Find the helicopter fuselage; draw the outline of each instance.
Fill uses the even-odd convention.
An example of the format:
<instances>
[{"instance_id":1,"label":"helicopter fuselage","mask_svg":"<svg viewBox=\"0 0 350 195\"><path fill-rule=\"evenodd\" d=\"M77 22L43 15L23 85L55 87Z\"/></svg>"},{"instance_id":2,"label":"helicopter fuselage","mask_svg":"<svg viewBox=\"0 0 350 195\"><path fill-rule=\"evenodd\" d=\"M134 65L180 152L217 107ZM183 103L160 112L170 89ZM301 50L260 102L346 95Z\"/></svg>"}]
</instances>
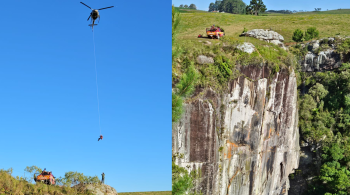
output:
<instances>
[{"instance_id":1,"label":"helicopter fuselage","mask_svg":"<svg viewBox=\"0 0 350 195\"><path fill-rule=\"evenodd\" d=\"M99 13L98 10L94 10L91 12L91 16L93 20L95 20L99 17Z\"/></svg>"}]
</instances>

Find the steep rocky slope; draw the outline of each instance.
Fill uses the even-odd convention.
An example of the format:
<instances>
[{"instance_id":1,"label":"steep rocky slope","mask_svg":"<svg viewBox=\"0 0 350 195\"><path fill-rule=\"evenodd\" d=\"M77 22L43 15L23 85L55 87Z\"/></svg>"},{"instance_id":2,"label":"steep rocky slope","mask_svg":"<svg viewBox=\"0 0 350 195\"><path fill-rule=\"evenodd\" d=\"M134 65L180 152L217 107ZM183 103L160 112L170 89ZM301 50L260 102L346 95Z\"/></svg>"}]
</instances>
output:
<instances>
[{"instance_id":1,"label":"steep rocky slope","mask_svg":"<svg viewBox=\"0 0 350 195\"><path fill-rule=\"evenodd\" d=\"M196 182L195 190L204 194L216 194L220 195L233 194L245 195L262 194L288 194L289 182L288 175L299 166L299 131L297 127L298 122L297 101L297 87L296 78L293 70L283 70L272 76L266 67L264 71L256 66L237 67L243 75L229 82L229 92L220 93L207 88L198 88L192 98L184 104L184 112L180 121L173 125L173 154L178 156L175 163L182 167L186 167L188 171L199 170L201 177Z\"/></svg>"}]
</instances>

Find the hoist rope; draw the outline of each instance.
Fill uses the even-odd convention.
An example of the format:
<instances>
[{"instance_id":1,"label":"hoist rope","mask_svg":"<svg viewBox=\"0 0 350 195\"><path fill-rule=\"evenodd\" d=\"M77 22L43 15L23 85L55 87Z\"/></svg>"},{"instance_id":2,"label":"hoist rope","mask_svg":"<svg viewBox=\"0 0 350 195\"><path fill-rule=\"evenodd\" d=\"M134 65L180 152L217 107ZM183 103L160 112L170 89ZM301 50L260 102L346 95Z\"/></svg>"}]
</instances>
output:
<instances>
[{"instance_id":1,"label":"hoist rope","mask_svg":"<svg viewBox=\"0 0 350 195\"><path fill-rule=\"evenodd\" d=\"M93 30L93 37L94 53L95 67L96 83L97 95L98 111L99 121L99 125L100 135L102 135L101 133L100 118L99 103L98 88L97 75L96 60L95 47L94 32Z\"/></svg>"}]
</instances>

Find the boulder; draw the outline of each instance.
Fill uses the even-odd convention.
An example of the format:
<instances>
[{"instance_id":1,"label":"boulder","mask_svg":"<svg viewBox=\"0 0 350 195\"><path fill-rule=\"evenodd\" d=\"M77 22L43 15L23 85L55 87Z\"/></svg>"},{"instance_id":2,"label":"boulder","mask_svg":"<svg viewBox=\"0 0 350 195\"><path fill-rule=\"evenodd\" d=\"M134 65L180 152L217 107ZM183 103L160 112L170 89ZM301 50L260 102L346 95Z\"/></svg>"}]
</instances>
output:
<instances>
[{"instance_id":1,"label":"boulder","mask_svg":"<svg viewBox=\"0 0 350 195\"><path fill-rule=\"evenodd\" d=\"M199 55L196 59L197 63L200 64L210 64L214 63L214 61L212 57L208 57L204 55Z\"/></svg>"},{"instance_id":2,"label":"boulder","mask_svg":"<svg viewBox=\"0 0 350 195\"><path fill-rule=\"evenodd\" d=\"M281 42L285 41L284 40L283 36L281 35L276 32L268 30L260 29L254 29L252 30L251 30L241 34L241 36L245 36L252 37L262 40L266 41L277 40Z\"/></svg>"}]
</instances>

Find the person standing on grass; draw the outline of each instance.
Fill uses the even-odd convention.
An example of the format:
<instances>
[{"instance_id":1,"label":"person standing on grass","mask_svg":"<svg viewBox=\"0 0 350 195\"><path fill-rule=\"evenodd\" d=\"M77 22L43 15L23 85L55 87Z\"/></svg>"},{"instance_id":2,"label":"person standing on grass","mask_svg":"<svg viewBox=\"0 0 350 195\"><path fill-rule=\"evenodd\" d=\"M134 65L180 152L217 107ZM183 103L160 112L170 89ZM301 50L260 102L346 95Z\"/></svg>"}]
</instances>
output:
<instances>
[{"instance_id":1,"label":"person standing on grass","mask_svg":"<svg viewBox=\"0 0 350 195\"><path fill-rule=\"evenodd\" d=\"M104 184L105 173L104 175L104 173L100 174L102 175L102 179L101 183Z\"/></svg>"}]
</instances>

